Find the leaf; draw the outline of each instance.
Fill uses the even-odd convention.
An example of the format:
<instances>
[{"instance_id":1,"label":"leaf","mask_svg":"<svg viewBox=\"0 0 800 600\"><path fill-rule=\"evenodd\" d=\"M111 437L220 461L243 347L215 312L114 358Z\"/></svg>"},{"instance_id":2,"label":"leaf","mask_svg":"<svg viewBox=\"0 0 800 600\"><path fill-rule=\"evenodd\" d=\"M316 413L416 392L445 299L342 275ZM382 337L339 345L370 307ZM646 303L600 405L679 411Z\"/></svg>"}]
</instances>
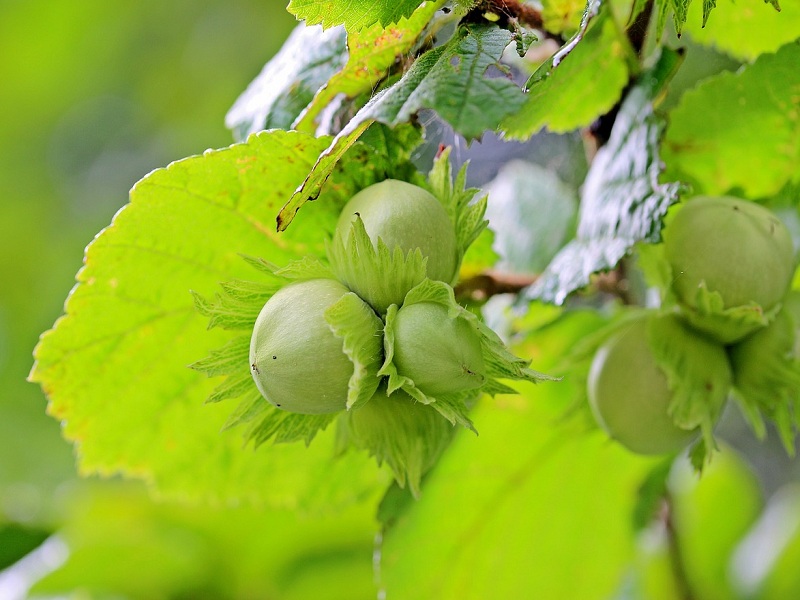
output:
<instances>
[{"instance_id":1,"label":"leaf","mask_svg":"<svg viewBox=\"0 0 800 600\"><path fill-rule=\"evenodd\" d=\"M453 427L430 406L419 403L401 391L387 396L383 387L368 403L347 413L339 423L344 423L350 440L356 447L367 450L379 464L386 463L392 471L399 487L408 487L414 497L419 498L421 477L434 466L452 437Z\"/></svg>"},{"instance_id":2,"label":"leaf","mask_svg":"<svg viewBox=\"0 0 800 600\"><path fill-rule=\"evenodd\" d=\"M371 0L290 0L286 9L300 20L305 20L309 25L320 24L325 28L337 25L344 25L348 31L357 31L377 23L383 26L398 22L402 18L408 18L422 2L422 0L394 0L390 2L375 2Z\"/></svg>"},{"instance_id":3,"label":"leaf","mask_svg":"<svg viewBox=\"0 0 800 600\"><path fill-rule=\"evenodd\" d=\"M383 323L371 308L360 298L352 292L344 295L341 299L326 310L325 317L335 335L343 340L343 350L354 364L354 372L350 380L346 405L348 410L355 408L368 401L376 391L380 381L376 374L382 362L382 339Z\"/></svg>"},{"instance_id":4,"label":"leaf","mask_svg":"<svg viewBox=\"0 0 800 600\"><path fill-rule=\"evenodd\" d=\"M688 8L691 0L658 0L656 10L658 15L657 28L657 36L659 39L662 37L666 22L666 18L671 10L672 13L675 30L680 38L683 27L686 22L688 13ZM708 8L709 12L712 9Z\"/></svg>"},{"instance_id":5,"label":"leaf","mask_svg":"<svg viewBox=\"0 0 800 600\"><path fill-rule=\"evenodd\" d=\"M648 341L653 357L666 376L672 395L668 409L669 414L676 425L687 430L701 428L707 461L716 447L713 435L713 430L726 403L732 382L731 368L721 345L697 333L672 312L662 316L649 319L647 326Z\"/></svg>"},{"instance_id":6,"label":"leaf","mask_svg":"<svg viewBox=\"0 0 800 600\"><path fill-rule=\"evenodd\" d=\"M719 8L705 23L705 14L701 17L700 2L694 2L690 5L688 18L684 31L691 36L692 41L707 46L711 46L740 60L753 61L761 54L775 52L782 46L795 40L800 37L800 2L796 0L783 0L780 12L768 3L761 0L717 0Z\"/></svg>"},{"instance_id":7,"label":"leaf","mask_svg":"<svg viewBox=\"0 0 800 600\"><path fill-rule=\"evenodd\" d=\"M558 52L538 68L526 84L527 94L523 105L504 120L500 127L510 139L524 140L545 128L558 134L588 125L595 119L609 110L616 104L628 82L629 70L626 63L625 46L620 42L616 28L606 11L601 11L597 18L585 17L583 27L589 27L585 34L583 28Z\"/></svg>"},{"instance_id":8,"label":"leaf","mask_svg":"<svg viewBox=\"0 0 800 600\"><path fill-rule=\"evenodd\" d=\"M294 121L312 100L320 87L342 68L347 59L346 36L344 29L337 28L324 31L319 27L300 24L294 30L278 53L265 66L259 74L237 100L226 115L225 124L233 132L235 140L242 141L250 134L261 130L274 128L289 129Z\"/></svg>"},{"instance_id":9,"label":"leaf","mask_svg":"<svg viewBox=\"0 0 800 600\"><path fill-rule=\"evenodd\" d=\"M452 168L450 160L451 147L447 147L437 156L428 177L428 182L434 194L444 206L455 228L458 251L458 260L459 266L471 244L478 238L488 225L488 221L484 218L487 206L487 199L485 195L476 201L472 201L479 192L478 188L466 188L467 163L463 164L454 181L452 175Z\"/></svg>"},{"instance_id":10,"label":"leaf","mask_svg":"<svg viewBox=\"0 0 800 600\"><path fill-rule=\"evenodd\" d=\"M494 249L501 258L496 268L511 273L540 273L569 238L574 230L577 214L577 193L558 178L552 171L538 165L521 161L510 161L503 166L495 179L486 186L490 201L487 210L490 226L494 233Z\"/></svg>"},{"instance_id":11,"label":"leaf","mask_svg":"<svg viewBox=\"0 0 800 600\"><path fill-rule=\"evenodd\" d=\"M358 291L360 295L378 314L384 315L391 304L400 304L407 291L424 279L427 260L418 248L405 254L398 245L391 251L380 237L376 248L366 231L363 221L357 216L345 241L342 236L336 235L327 247L327 253L333 270L340 281L350 288Z\"/></svg>"},{"instance_id":12,"label":"leaf","mask_svg":"<svg viewBox=\"0 0 800 600\"><path fill-rule=\"evenodd\" d=\"M517 110L524 100L523 94L512 81L503 77L490 78L485 75L490 67L503 70L499 62L504 49L511 40L511 33L493 25L471 24L460 27L454 38L444 45L431 50L419 57L400 81L374 96L335 138L328 148L322 153L310 174L283 209L279 217L279 230L285 229L301 206L306 202L315 198L337 162L374 121L393 127L408 121L420 110L426 108L433 109L459 133L468 139L478 138L487 130L495 129L503 118Z\"/></svg>"},{"instance_id":13,"label":"leaf","mask_svg":"<svg viewBox=\"0 0 800 600\"><path fill-rule=\"evenodd\" d=\"M735 189L749 198L758 198L775 194L787 183L800 181L800 117L800 68L800 42L792 42L783 47L775 54L764 54L753 64L735 73L726 72L705 80L694 89L685 93L680 102L671 112L663 147L668 176L690 180L698 194L720 195Z\"/></svg>"},{"instance_id":14,"label":"leaf","mask_svg":"<svg viewBox=\"0 0 800 600\"><path fill-rule=\"evenodd\" d=\"M293 128L303 131L314 132L321 113L340 94L352 99L364 93L371 92L388 73L398 59L405 57L417 43L418 38L442 2L424 2L412 15L386 27L376 24L360 31L349 31L347 35L347 61L340 71L336 73L318 91L311 102L293 124Z\"/></svg>"},{"instance_id":15,"label":"leaf","mask_svg":"<svg viewBox=\"0 0 800 600\"><path fill-rule=\"evenodd\" d=\"M382 585L387 597L473 600L489 598L573 598L587 600L612 598L627 576L634 550L631 520L638 488L654 461L631 455L599 434L585 435L555 421L575 389L571 384L528 387L524 395L481 402L471 414L482 431L480 438L458 431L450 448L423 484L420 501L406 506L384 534L379 564ZM581 565L581 577L574 577L575 565Z\"/></svg>"},{"instance_id":16,"label":"leaf","mask_svg":"<svg viewBox=\"0 0 800 600\"><path fill-rule=\"evenodd\" d=\"M529 297L561 304L571 292L586 285L593 273L611 268L640 240L656 241L660 239L661 221L669 206L677 201L681 186L677 183L658 183L662 167L658 152L662 122L654 115L651 100L673 71L678 60L677 54L665 49L657 66L631 90L620 108L608 143L597 152L582 191L577 237L560 251L528 293Z\"/></svg>"},{"instance_id":17,"label":"leaf","mask_svg":"<svg viewBox=\"0 0 800 600\"><path fill-rule=\"evenodd\" d=\"M224 501L248 498L252 502L297 507L336 507L350 502L364 492L384 485L387 479L364 458L351 455L333 460L334 432L326 430L308 450L301 444L283 444L256 452L242 449L240 436L234 432L220 433L232 410L228 405L203 403L217 383L186 367L222 347L206 365L213 369L226 354L225 345L243 334L219 329L207 330L205 317L196 312L190 290L207 297L217 289L218 282L253 277L253 270L239 255L261 256L280 266L307 254L322 256L325 236L332 231L341 205L337 194L352 195L352 182L337 175L335 189L310 207L292 232L276 234L271 223L279 207L297 186L329 141L294 132L270 131L251 136L247 143L179 161L146 177L131 191L131 201L87 248L85 265L66 304L66 314L42 338L34 353L37 361L30 378L41 384L49 398L49 413L64 423L63 434L76 444L79 466L83 473L120 473L147 479L157 490L168 495Z\"/></svg>"}]
</instances>

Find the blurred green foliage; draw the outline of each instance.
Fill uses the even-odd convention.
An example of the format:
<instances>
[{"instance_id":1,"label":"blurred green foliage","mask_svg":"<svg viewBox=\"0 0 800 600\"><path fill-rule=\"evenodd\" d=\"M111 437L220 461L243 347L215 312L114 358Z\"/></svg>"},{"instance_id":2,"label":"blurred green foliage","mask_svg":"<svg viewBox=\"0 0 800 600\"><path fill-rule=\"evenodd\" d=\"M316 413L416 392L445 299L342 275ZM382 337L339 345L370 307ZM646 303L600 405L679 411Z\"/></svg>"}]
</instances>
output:
<instances>
[{"instance_id":1,"label":"blurred green foliage","mask_svg":"<svg viewBox=\"0 0 800 600\"><path fill-rule=\"evenodd\" d=\"M64 516L63 494L77 479L72 448L60 437L59 424L45 414L46 402L41 389L24 381L32 364L31 352L39 336L58 317L82 259L84 246L127 200L128 189L148 171L182 157L232 143L223 121L225 112L271 54L276 52L295 23L281 0L126 1L111 3L94 0L11 0L0 3L0 143L3 149L0 165L0 334L0 520L4 565L29 550L32 540L60 524Z\"/></svg>"}]
</instances>

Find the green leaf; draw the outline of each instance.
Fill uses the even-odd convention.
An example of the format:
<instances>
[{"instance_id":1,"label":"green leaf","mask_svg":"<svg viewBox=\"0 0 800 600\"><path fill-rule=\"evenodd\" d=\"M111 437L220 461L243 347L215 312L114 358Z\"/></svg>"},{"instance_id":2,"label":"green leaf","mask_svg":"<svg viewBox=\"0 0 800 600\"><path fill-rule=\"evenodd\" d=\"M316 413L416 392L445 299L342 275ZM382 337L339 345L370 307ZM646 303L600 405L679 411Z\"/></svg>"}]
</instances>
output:
<instances>
[{"instance_id":1,"label":"green leaf","mask_svg":"<svg viewBox=\"0 0 800 600\"><path fill-rule=\"evenodd\" d=\"M668 409L670 415L677 426L689 430L699 427L702 433L706 461L710 458L711 452L716 448L713 431L728 397L732 381L731 367L721 345L699 334L686 325L673 313L649 319L647 326L648 341L655 360L666 376L672 396Z\"/></svg>"},{"instance_id":2,"label":"green leaf","mask_svg":"<svg viewBox=\"0 0 800 600\"><path fill-rule=\"evenodd\" d=\"M705 23L705 6L707 0L703 4L703 17L699 1L690 5L688 18L684 31L691 36L692 41L706 46L710 46L741 60L754 61L760 54L775 52L782 46L800 37L800 3L796 0L783 0L780 11L764 0L717 0L719 7Z\"/></svg>"},{"instance_id":3,"label":"green leaf","mask_svg":"<svg viewBox=\"0 0 800 600\"><path fill-rule=\"evenodd\" d=\"M780 304L765 312L762 306L754 302L745 305L726 308L722 296L716 291L709 291L704 280L697 288L694 310L681 304L679 308L682 315L699 330L709 334L716 339L726 342L733 342L767 325L779 310Z\"/></svg>"},{"instance_id":4,"label":"green leaf","mask_svg":"<svg viewBox=\"0 0 800 600\"><path fill-rule=\"evenodd\" d=\"M84 267L66 304L66 314L40 340L31 379L41 384L49 398L49 413L64 423L63 434L76 444L79 467L83 473L121 473L146 479L164 494L224 501L247 498L256 502L287 506L336 507L386 483L386 477L364 458L350 455L334 461L335 432L326 430L308 450L301 444L283 444L256 452L242 449L240 436L234 432L219 433L229 417L230 406L203 403L218 383L187 367L217 349L205 365L214 370L231 355L225 346L243 335L218 328L207 331L206 318L196 311L190 289L207 298L218 288L218 282L250 278L254 271L239 255L261 256L280 266L308 254L323 255L325 238L333 230L343 199L354 193L352 181L337 176L335 187L309 209L291 232L275 234L273 216L301 181L329 141L294 132L270 131L251 136L247 143L189 158L153 172L133 188L130 202L88 247Z\"/></svg>"},{"instance_id":5,"label":"green leaf","mask_svg":"<svg viewBox=\"0 0 800 600\"><path fill-rule=\"evenodd\" d=\"M377 390L380 381L377 374L383 359L382 352L383 348L382 340L383 322L367 304L352 292L344 295L341 299L326 310L325 317L335 335L343 340L343 349L354 365L354 372L350 380L346 405L348 410L360 406L369 400Z\"/></svg>"},{"instance_id":6,"label":"green leaf","mask_svg":"<svg viewBox=\"0 0 800 600\"><path fill-rule=\"evenodd\" d=\"M674 28L679 37L680 36L684 25L687 19L689 5L692 0L658 0L656 4L656 11L658 15L658 19L656 29L658 39L662 37L666 23L666 19L670 12L672 12ZM708 12L712 9L708 7Z\"/></svg>"},{"instance_id":7,"label":"green leaf","mask_svg":"<svg viewBox=\"0 0 800 600\"><path fill-rule=\"evenodd\" d=\"M321 113L340 93L351 99L372 91L395 65L398 58L405 57L418 42L418 38L443 2L426 2L411 15L385 27L376 24L360 31L349 31L347 35L347 63L320 88L311 102L294 124L293 128L303 131L314 132Z\"/></svg>"},{"instance_id":8,"label":"green leaf","mask_svg":"<svg viewBox=\"0 0 800 600\"><path fill-rule=\"evenodd\" d=\"M434 194L446 209L455 229L458 248L458 260L459 266L471 245L487 227L488 223L484 218L487 206L487 199L485 195L476 201L472 201L479 192L478 188L466 188L466 179L467 163L463 164L454 181L452 175L452 167L450 161L451 147L448 147L437 156L428 177L428 182Z\"/></svg>"},{"instance_id":9,"label":"green leaf","mask_svg":"<svg viewBox=\"0 0 800 600\"><path fill-rule=\"evenodd\" d=\"M576 191L565 184L553 172L538 165L521 161L511 161L503 166L495 179L486 186L490 200L487 211L490 227L495 233L494 247L501 260L497 265L498 269L513 273L540 273L574 232L578 204Z\"/></svg>"},{"instance_id":10,"label":"green leaf","mask_svg":"<svg viewBox=\"0 0 800 600\"><path fill-rule=\"evenodd\" d=\"M561 133L588 125L599 116L607 112L617 103L629 78L625 46L620 41L618 32L607 12L603 10L597 18L585 17L583 28L564 47L538 68L526 84L527 94L523 105L504 120L501 126L510 139L527 139L545 127L551 131Z\"/></svg>"},{"instance_id":11,"label":"green leaf","mask_svg":"<svg viewBox=\"0 0 800 600\"><path fill-rule=\"evenodd\" d=\"M346 241L337 235L327 247L327 252L331 266L340 281L352 289L357 289L363 299L381 315L385 314L391 304L400 304L407 291L425 279L425 268L427 261L418 248L405 254L398 245L392 251L387 247L382 238L378 238L377 247L370 240L360 216L356 216Z\"/></svg>"},{"instance_id":12,"label":"green leaf","mask_svg":"<svg viewBox=\"0 0 800 600\"><path fill-rule=\"evenodd\" d=\"M726 72L710 78L684 94L678 106L671 112L663 146L663 154L668 176L689 180L699 194L720 195L735 189L749 198L758 198L775 194L787 183L800 181L800 121L797 117L800 107L800 42L792 42L783 47L775 54L764 54L753 64L735 73Z\"/></svg>"},{"instance_id":13,"label":"green leaf","mask_svg":"<svg viewBox=\"0 0 800 600\"><path fill-rule=\"evenodd\" d=\"M398 22L400 19L409 17L423 0L394 0L390 2L375 2L371 0L290 0L287 10L293 14L300 20L305 20L309 25L320 24L325 28L337 25L344 25L348 31L357 31L377 23L383 26Z\"/></svg>"},{"instance_id":14,"label":"green leaf","mask_svg":"<svg viewBox=\"0 0 800 600\"><path fill-rule=\"evenodd\" d=\"M551 386L528 387L524 395L482 401L471 414L482 430L480 438L459 431L445 455L424 481L420 501L406 506L383 536L379 570L387 597L474 600L490 598L568 598L598 600L614 597L626 578L634 551L631 520L638 488L654 461L631 455L598 434L585 435L556 421L575 388L568 383ZM581 577L574 577L576 564L581 565Z\"/></svg>"},{"instance_id":15,"label":"green leaf","mask_svg":"<svg viewBox=\"0 0 800 600\"><path fill-rule=\"evenodd\" d=\"M800 425L800 357L798 353L798 332L800 328L797 311L798 295L794 291L786 298L784 307L767 325L730 348L729 353L734 373L734 396L758 437L762 439L767 435L763 417L771 419L775 425L787 452L792 457L795 453L795 437Z\"/></svg>"},{"instance_id":16,"label":"green leaf","mask_svg":"<svg viewBox=\"0 0 800 600\"><path fill-rule=\"evenodd\" d=\"M318 27L308 27L302 24L297 26L284 44L280 52L274 56L237 100L226 115L225 124L233 132L235 140L242 141L250 134L261 130L274 128L289 129L294 121L312 100L320 87L345 65L347 58L346 35L343 29L339 28L324 31Z\"/></svg>"},{"instance_id":17,"label":"green leaf","mask_svg":"<svg viewBox=\"0 0 800 600\"><path fill-rule=\"evenodd\" d=\"M530 297L561 304L571 292L586 285L593 273L613 267L639 240L656 241L660 239L661 221L670 205L677 202L680 183L659 183L662 166L658 152L660 135L663 125L653 112L652 99L674 70L678 60L676 53L665 50L658 64L633 87L620 108L608 143L597 152L582 191L577 237L559 252L528 293Z\"/></svg>"},{"instance_id":18,"label":"green leaf","mask_svg":"<svg viewBox=\"0 0 800 600\"><path fill-rule=\"evenodd\" d=\"M450 441L453 431L452 425L442 418L433 407L419 403L401 391L387 396L383 387L371 400L364 405L351 411L344 417L348 436L355 446L367 450L380 464L386 462L391 469L399 486L404 488L407 484L413 496L418 499L420 492L420 482L423 475L433 467Z\"/></svg>"},{"instance_id":19,"label":"green leaf","mask_svg":"<svg viewBox=\"0 0 800 600\"><path fill-rule=\"evenodd\" d=\"M490 78L486 76L490 66L505 71L499 61L504 49L511 40L511 33L493 25L469 24L460 27L456 35L446 44L433 49L419 57L399 82L375 95L342 130L319 158L312 171L281 212L279 219L279 229L285 229L301 206L317 196L323 184L341 157L375 121L394 127L410 120L419 111L426 108L434 110L458 132L468 139L478 138L487 130L495 129L503 118L517 110L524 100L523 94L513 82L503 77Z\"/></svg>"}]
</instances>

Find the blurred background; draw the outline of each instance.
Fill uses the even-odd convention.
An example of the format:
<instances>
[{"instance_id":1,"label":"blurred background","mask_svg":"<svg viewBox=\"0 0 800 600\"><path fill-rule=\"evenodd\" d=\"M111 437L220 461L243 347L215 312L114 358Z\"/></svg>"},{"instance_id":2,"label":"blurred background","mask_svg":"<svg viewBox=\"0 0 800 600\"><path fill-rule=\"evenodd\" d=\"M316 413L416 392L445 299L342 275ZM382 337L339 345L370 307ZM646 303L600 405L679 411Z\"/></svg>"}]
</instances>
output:
<instances>
[{"instance_id":1,"label":"blurred background","mask_svg":"<svg viewBox=\"0 0 800 600\"><path fill-rule=\"evenodd\" d=\"M0 556L0 572L75 515L71 501L99 484L77 478L71 446L60 437L59 424L45 414L46 401L39 387L25 382L39 334L53 325L81 265L84 247L126 201L129 188L151 170L192 154L233 143L223 121L227 109L282 43L296 22L285 9L286 0L192 0L106 2L99 0L0 0L0 274ZM11 582L0 574L0 595L4 600L24 594L24 582ZM132 497L144 499L137 485L125 485ZM110 481L97 496L119 485Z\"/></svg>"}]
</instances>

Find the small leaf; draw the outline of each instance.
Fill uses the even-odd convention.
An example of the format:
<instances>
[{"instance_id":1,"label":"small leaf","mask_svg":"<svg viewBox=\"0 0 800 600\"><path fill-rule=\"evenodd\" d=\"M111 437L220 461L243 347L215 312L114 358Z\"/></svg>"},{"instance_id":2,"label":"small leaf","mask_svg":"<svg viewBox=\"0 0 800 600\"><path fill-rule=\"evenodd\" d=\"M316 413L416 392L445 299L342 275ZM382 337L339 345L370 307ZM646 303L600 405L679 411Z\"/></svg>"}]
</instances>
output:
<instances>
[{"instance_id":1,"label":"small leaf","mask_svg":"<svg viewBox=\"0 0 800 600\"><path fill-rule=\"evenodd\" d=\"M484 217L487 206L487 199L485 195L476 201L472 202L479 190L475 188L466 188L466 177L467 163L461 166L454 182L452 175L452 169L449 157L452 148L448 147L436 158L428 177L429 184L434 194L440 201L446 209L455 228L459 255L457 260L460 265L469 247L487 227L488 222Z\"/></svg>"},{"instance_id":2,"label":"small leaf","mask_svg":"<svg viewBox=\"0 0 800 600\"><path fill-rule=\"evenodd\" d=\"M450 319L462 319L471 325L475 332L479 335L485 370L485 381L480 390L494 391L500 389L504 391L506 386L496 387L498 379L524 380L534 383L538 381L554 381L559 379L533 370L529 368L530 361L517 357L507 349L500 338L474 314L459 305L455 299L453 289L445 283L426 279L410 290L403 301L403 307L419 303L434 303L446 307ZM428 395L417 387L413 380L399 373L393 362L395 341L394 322L398 310L396 305L392 305L387 313L384 337L385 360L379 374L389 377L389 390L402 389L418 401L427 404L434 404L438 398Z\"/></svg>"},{"instance_id":3,"label":"small leaf","mask_svg":"<svg viewBox=\"0 0 800 600\"><path fill-rule=\"evenodd\" d=\"M207 357L191 364L190 368L203 372L210 377L227 374L241 369L241 365L246 365L249 357L250 335L235 337L221 348L210 351Z\"/></svg>"},{"instance_id":4,"label":"small leaf","mask_svg":"<svg viewBox=\"0 0 800 600\"><path fill-rule=\"evenodd\" d=\"M344 29L337 28L324 31L319 27L300 24L293 31L278 54L274 56L237 100L226 115L225 124L233 132L235 140L242 141L250 134L261 130L275 128L288 129L313 98L320 87L342 68L347 58Z\"/></svg>"},{"instance_id":5,"label":"small leaf","mask_svg":"<svg viewBox=\"0 0 800 600\"><path fill-rule=\"evenodd\" d=\"M746 335L766 326L780 309L780 304L765 312L761 306L754 302L740 306L725 308L723 299L719 292L708 290L704 280L698 287L695 301L696 309L692 309L684 306L680 307L682 315L699 330L709 333L713 337L727 343L742 339Z\"/></svg>"},{"instance_id":6,"label":"small leaf","mask_svg":"<svg viewBox=\"0 0 800 600\"><path fill-rule=\"evenodd\" d=\"M338 415L334 414L323 414L309 415L290 413L271 406L267 407L265 416L246 432L245 439L253 441L256 448L270 440L277 444L304 441L306 446L309 446L316 436L328 426Z\"/></svg>"},{"instance_id":7,"label":"small leaf","mask_svg":"<svg viewBox=\"0 0 800 600\"><path fill-rule=\"evenodd\" d=\"M800 358L797 354L800 313L796 314L798 307L798 295L793 291L785 302L785 306L767 327L761 329L730 348L729 352L734 373L734 396L760 439L766 435L764 417L769 418L774 422L788 454L793 457L795 450L795 440L800 414Z\"/></svg>"},{"instance_id":8,"label":"small leaf","mask_svg":"<svg viewBox=\"0 0 800 600\"><path fill-rule=\"evenodd\" d=\"M673 396L668 410L675 424L684 429L690 430L701 427L706 454L716 447L713 436L713 429L725 404L732 381L731 369L722 346L713 342L687 327L675 315L666 315L648 320L648 340L655 359L665 374Z\"/></svg>"},{"instance_id":9,"label":"small leaf","mask_svg":"<svg viewBox=\"0 0 800 600\"><path fill-rule=\"evenodd\" d=\"M454 428L431 407L417 403L405 393L399 392L389 395L379 392L362 407L351 411L347 415L348 434L355 446L366 449L379 463L386 462L393 472L398 485L404 488L406 484L417 499L420 494L420 482L423 475L431 469L449 443Z\"/></svg>"},{"instance_id":10,"label":"small leaf","mask_svg":"<svg viewBox=\"0 0 800 600\"><path fill-rule=\"evenodd\" d=\"M571 292L586 285L593 273L614 267L636 242L643 240L656 241L660 239L661 221L670 205L676 202L681 188L680 183L659 183L662 166L658 152L662 122L654 115L651 100L677 66L678 54L664 49L660 62L649 75L643 76L638 85L631 89L618 114L608 143L598 151L583 187L577 237L560 251L528 293L529 297L561 304Z\"/></svg>"}]
</instances>

